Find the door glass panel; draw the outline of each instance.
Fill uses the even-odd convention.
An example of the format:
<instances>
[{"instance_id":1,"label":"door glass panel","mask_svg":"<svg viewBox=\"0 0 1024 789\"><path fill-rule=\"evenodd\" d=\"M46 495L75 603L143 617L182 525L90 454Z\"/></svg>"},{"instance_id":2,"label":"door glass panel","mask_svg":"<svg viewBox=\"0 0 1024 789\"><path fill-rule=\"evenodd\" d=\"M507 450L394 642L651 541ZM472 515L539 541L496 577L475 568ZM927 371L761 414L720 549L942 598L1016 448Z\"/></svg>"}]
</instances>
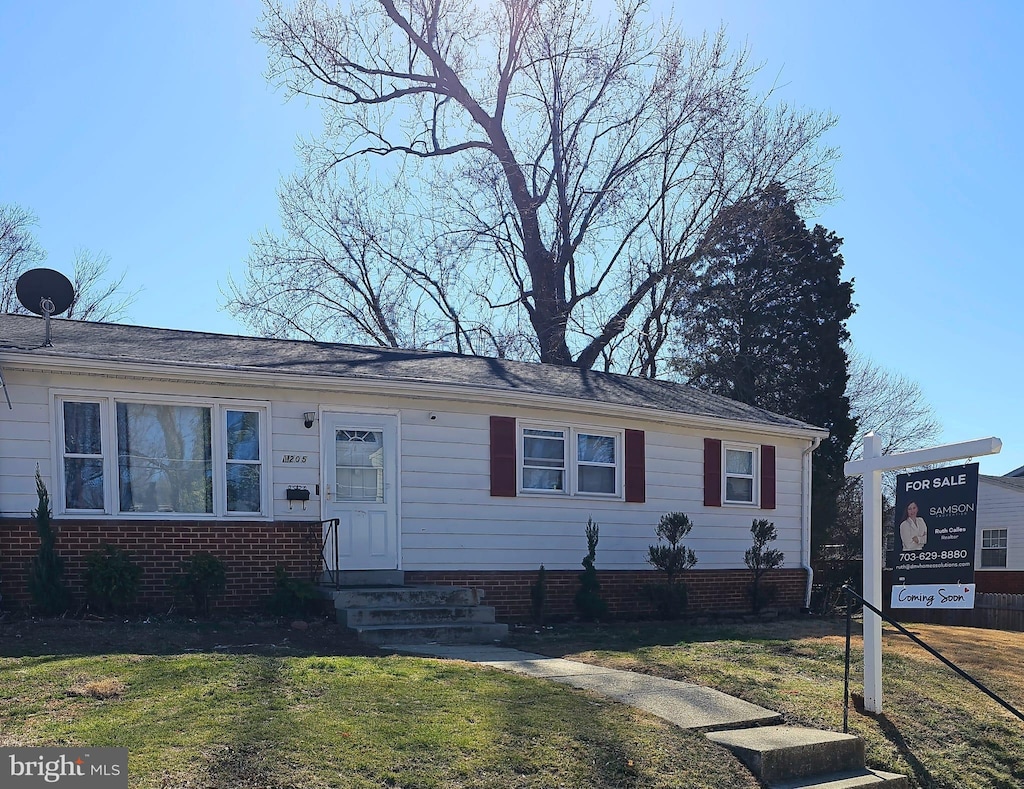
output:
<instances>
[{"instance_id":1,"label":"door glass panel","mask_svg":"<svg viewBox=\"0 0 1024 789\"><path fill-rule=\"evenodd\" d=\"M335 438L336 490L335 500L340 501L356 501L384 503L384 452L382 431L370 430L337 429Z\"/></svg>"}]
</instances>

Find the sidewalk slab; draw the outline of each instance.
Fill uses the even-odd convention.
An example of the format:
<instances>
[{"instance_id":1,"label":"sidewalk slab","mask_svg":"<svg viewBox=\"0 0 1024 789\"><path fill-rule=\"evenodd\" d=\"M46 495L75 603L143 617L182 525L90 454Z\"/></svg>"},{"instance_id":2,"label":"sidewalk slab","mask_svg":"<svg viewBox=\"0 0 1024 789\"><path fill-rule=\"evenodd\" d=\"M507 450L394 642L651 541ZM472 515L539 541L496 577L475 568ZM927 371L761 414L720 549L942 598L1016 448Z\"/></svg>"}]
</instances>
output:
<instances>
[{"instance_id":1,"label":"sidewalk slab","mask_svg":"<svg viewBox=\"0 0 1024 789\"><path fill-rule=\"evenodd\" d=\"M424 656L466 661L571 685L644 710L685 729L713 730L734 727L756 726L782 722L779 714L712 689L690 683L534 654L504 647L475 646L410 645L390 647L397 651Z\"/></svg>"}]
</instances>

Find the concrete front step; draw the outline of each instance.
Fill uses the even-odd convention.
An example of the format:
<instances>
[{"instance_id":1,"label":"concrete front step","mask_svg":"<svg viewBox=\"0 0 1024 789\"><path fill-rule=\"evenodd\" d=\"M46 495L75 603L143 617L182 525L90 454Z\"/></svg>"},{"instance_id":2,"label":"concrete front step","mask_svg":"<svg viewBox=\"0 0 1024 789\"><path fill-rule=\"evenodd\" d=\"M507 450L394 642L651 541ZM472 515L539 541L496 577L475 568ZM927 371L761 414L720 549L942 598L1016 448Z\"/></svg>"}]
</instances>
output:
<instances>
[{"instance_id":1,"label":"concrete front step","mask_svg":"<svg viewBox=\"0 0 1024 789\"><path fill-rule=\"evenodd\" d=\"M336 609L361 608L403 608L461 606L476 606L481 602L483 595L480 590L458 587L434 586L410 586L406 587L376 587L344 589L331 592Z\"/></svg>"},{"instance_id":2,"label":"concrete front step","mask_svg":"<svg viewBox=\"0 0 1024 789\"><path fill-rule=\"evenodd\" d=\"M362 642L378 645L399 645L436 643L447 644L489 644L507 638L508 628L507 624L489 623L468 623L464 624L430 625L394 625L358 626L351 628Z\"/></svg>"},{"instance_id":3,"label":"concrete front step","mask_svg":"<svg viewBox=\"0 0 1024 789\"><path fill-rule=\"evenodd\" d=\"M405 625L420 624L425 625L440 624L495 623L495 609L491 606L470 606L434 606L347 608L338 610L337 617L339 623L350 628L362 626L401 624Z\"/></svg>"},{"instance_id":4,"label":"concrete front step","mask_svg":"<svg viewBox=\"0 0 1024 789\"><path fill-rule=\"evenodd\" d=\"M791 726L769 726L747 729L707 733L708 738L732 751L754 774L771 787L801 779L845 773L852 774L864 772L864 742L858 736Z\"/></svg>"}]
</instances>

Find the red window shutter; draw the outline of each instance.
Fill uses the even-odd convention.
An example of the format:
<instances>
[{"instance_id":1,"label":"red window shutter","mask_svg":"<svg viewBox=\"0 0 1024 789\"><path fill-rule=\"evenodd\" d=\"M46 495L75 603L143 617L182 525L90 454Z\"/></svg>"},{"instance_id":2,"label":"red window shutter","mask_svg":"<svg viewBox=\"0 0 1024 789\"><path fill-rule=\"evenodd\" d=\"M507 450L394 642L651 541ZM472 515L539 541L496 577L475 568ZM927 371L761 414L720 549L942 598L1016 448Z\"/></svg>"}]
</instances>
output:
<instances>
[{"instance_id":1,"label":"red window shutter","mask_svg":"<svg viewBox=\"0 0 1024 789\"><path fill-rule=\"evenodd\" d=\"M722 469L722 440L704 438L704 506L721 507Z\"/></svg>"},{"instance_id":2,"label":"red window shutter","mask_svg":"<svg viewBox=\"0 0 1024 789\"><path fill-rule=\"evenodd\" d=\"M492 416L490 420L490 466L491 496L516 497L516 418Z\"/></svg>"},{"instance_id":3,"label":"red window shutter","mask_svg":"<svg viewBox=\"0 0 1024 789\"><path fill-rule=\"evenodd\" d=\"M643 503L646 499L645 492L645 434L643 430L625 430L624 464L625 500L629 502Z\"/></svg>"},{"instance_id":4,"label":"red window shutter","mask_svg":"<svg viewBox=\"0 0 1024 789\"><path fill-rule=\"evenodd\" d=\"M760 455L761 505L761 509L776 509L776 447L771 445L762 445Z\"/></svg>"}]
</instances>

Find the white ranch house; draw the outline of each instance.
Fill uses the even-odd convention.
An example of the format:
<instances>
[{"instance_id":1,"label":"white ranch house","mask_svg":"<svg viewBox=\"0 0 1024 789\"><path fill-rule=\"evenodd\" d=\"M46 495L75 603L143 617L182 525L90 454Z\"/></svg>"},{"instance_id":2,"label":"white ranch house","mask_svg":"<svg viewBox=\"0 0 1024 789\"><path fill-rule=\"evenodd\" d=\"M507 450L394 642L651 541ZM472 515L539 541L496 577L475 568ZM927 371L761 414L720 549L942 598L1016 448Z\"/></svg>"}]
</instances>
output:
<instances>
[{"instance_id":1,"label":"white ranch house","mask_svg":"<svg viewBox=\"0 0 1024 789\"><path fill-rule=\"evenodd\" d=\"M0 397L0 587L6 604L26 604L25 567L37 544L32 518L37 467L51 494L59 551L67 558L70 581L80 587L85 554L107 541L129 549L143 566L143 603L159 607L167 602L166 580L180 558L207 549L225 560L230 574L222 606L256 607L272 587L275 565L301 576L335 569L353 584L371 571L404 583L457 583L482 589L502 619L526 618L538 566L547 568L551 614L571 616L588 517L601 524L596 564L613 613L647 611L642 589L654 572L645 559L661 514L684 511L696 524L687 542L699 557L689 585L693 610L748 610L744 560L752 518L769 518L777 527L786 565L777 577L780 607L805 607L809 594L810 458L825 430L680 385L590 371L451 354L233 336L54 319L51 347L43 347L43 320L32 316L0 315L0 367L12 407ZM336 549L332 534L322 559L323 520L340 519Z\"/></svg>"}]
</instances>

